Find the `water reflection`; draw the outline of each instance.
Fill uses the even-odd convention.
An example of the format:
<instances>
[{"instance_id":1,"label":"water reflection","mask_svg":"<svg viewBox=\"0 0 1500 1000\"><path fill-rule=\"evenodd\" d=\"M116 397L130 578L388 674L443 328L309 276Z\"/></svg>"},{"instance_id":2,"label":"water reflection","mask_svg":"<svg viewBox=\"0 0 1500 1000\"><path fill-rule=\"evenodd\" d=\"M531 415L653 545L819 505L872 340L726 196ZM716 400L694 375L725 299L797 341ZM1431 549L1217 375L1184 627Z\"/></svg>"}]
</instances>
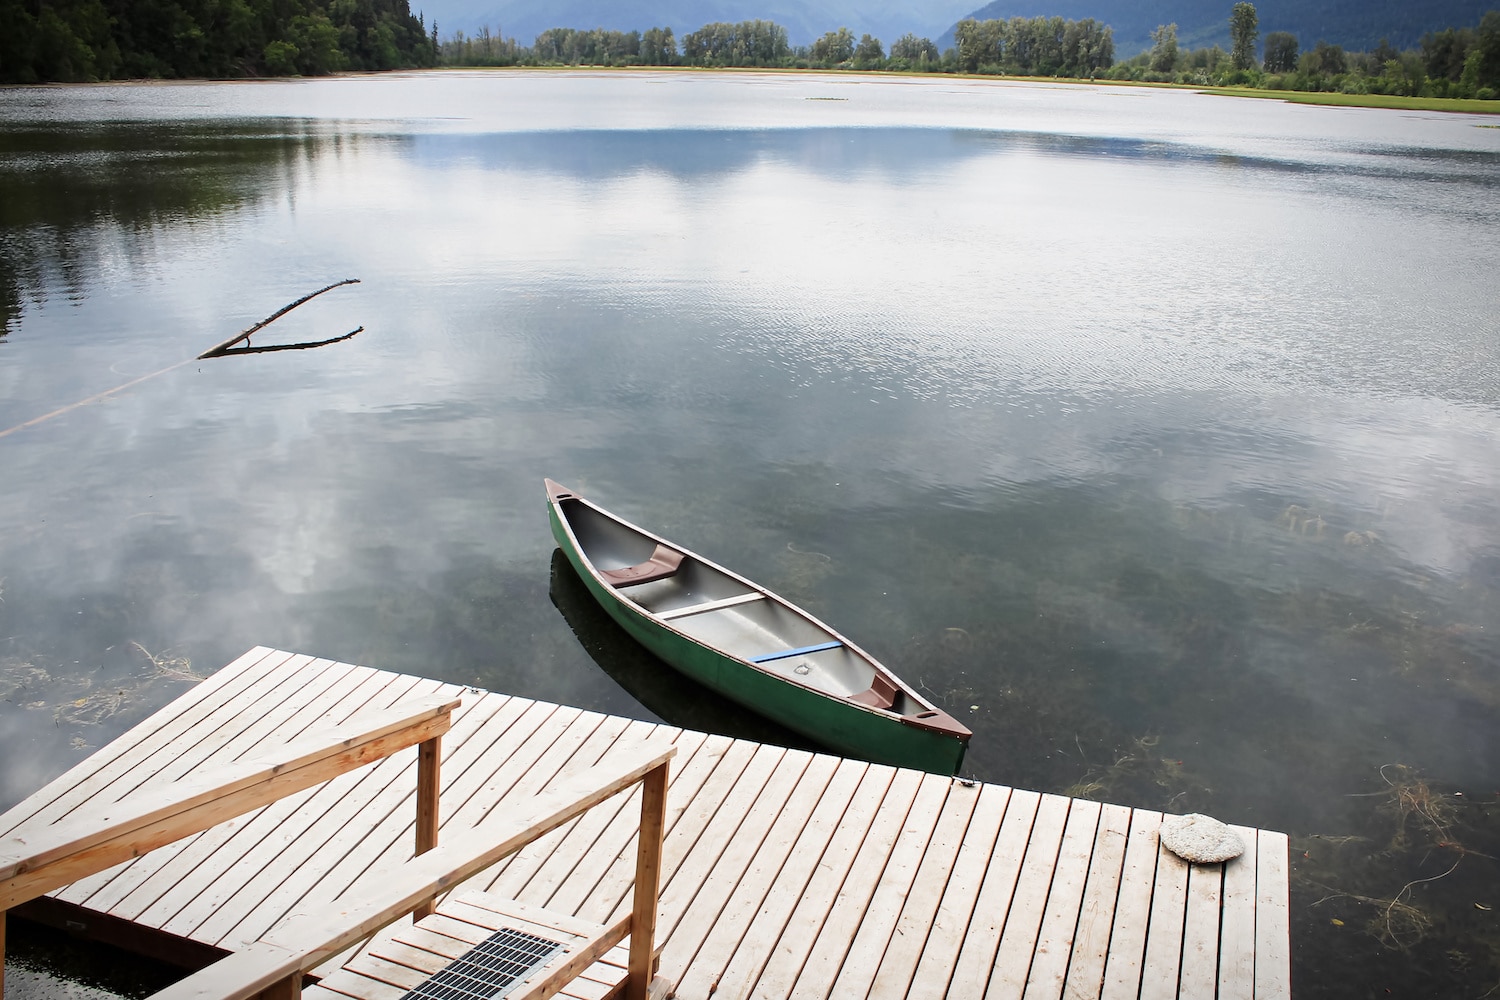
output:
<instances>
[{"instance_id":1,"label":"water reflection","mask_svg":"<svg viewBox=\"0 0 1500 1000\"><path fill-rule=\"evenodd\" d=\"M230 122L187 126L176 123L8 123L0 134L0 329L11 332L26 301L39 306L50 294L81 301L102 272L117 266L120 257L142 264L153 255L152 238L163 230L188 225L212 227L215 219L248 209L262 199L286 196L299 167L312 163L324 149L340 149L347 140L310 125L302 127L250 122Z\"/></svg>"},{"instance_id":2,"label":"water reflection","mask_svg":"<svg viewBox=\"0 0 1500 1000\"><path fill-rule=\"evenodd\" d=\"M934 128L867 127L858 129L833 128L646 131L641 130L508 132L497 134L436 133L414 136L408 149L430 169L462 169L477 165L489 170L523 170L593 180L618 178L648 170L686 181L751 170L768 161L841 181L872 171L893 183L919 181L932 169L950 167L955 159L1006 154L1151 161L1161 166L1211 167L1220 170L1368 180L1431 181L1463 185L1478 198L1500 186L1500 152L1450 150L1441 155L1397 146L1364 149L1361 156L1335 162L1226 152L1206 146L1120 136L1097 136ZM1492 218L1493 205L1466 204L1462 211ZM1432 204L1452 204L1445 196Z\"/></svg>"}]
</instances>

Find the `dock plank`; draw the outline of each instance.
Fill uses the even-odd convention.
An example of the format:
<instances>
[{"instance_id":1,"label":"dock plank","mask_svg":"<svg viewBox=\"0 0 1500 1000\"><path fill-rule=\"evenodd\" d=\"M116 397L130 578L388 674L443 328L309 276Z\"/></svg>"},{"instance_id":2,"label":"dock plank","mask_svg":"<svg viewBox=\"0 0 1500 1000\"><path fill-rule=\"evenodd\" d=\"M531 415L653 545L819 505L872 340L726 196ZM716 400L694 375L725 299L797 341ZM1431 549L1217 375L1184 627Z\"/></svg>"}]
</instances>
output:
<instances>
[{"instance_id":1,"label":"dock plank","mask_svg":"<svg viewBox=\"0 0 1500 1000\"><path fill-rule=\"evenodd\" d=\"M1256 1000L1283 1000L1291 995L1289 912L1287 904L1289 893L1288 866L1288 839L1285 834L1262 830L1257 835L1257 878L1255 988Z\"/></svg>"},{"instance_id":2,"label":"dock plank","mask_svg":"<svg viewBox=\"0 0 1500 1000\"><path fill-rule=\"evenodd\" d=\"M348 829L358 829L363 816L371 814L373 804L383 796L401 795L404 802L417 756L414 747L355 774L350 782L330 783L304 804L303 813L313 821L285 822L275 836L259 826L271 819L262 815L246 834L258 842L235 868L244 869L231 877L221 877L201 893L197 900L206 900L214 912L185 932L225 940L250 940L256 935L240 926L256 919L257 913L277 913L300 898L324 860L339 850L335 845ZM453 727L443 740L445 757L461 760L476 725L475 715L488 720L494 713L489 707L477 709L472 703L460 705ZM185 905L169 922L186 925L193 916ZM220 900L233 897L243 900L246 905L232 909L221 906ZM442 685L435 690L452 695L460 694L462 689Z\"/></svg>"},{"instance_id":3,"label":"dock plank","mask_svg":"<svg viewBox=\"0 0 1500 1000\"><path fill-rule=\"evenodd\" d=\"M1221 864L1190 864L1179 979L1179 996L1212 996L1216 994L1218 981L1219 935L1222 910L1221 900L1225 866Z\"/></svg>"},{"instance_id":4,"label":"dock plank","mask_svg":"<svg viewBox=\"0 0 1500 1000\"><path fill-rule=\"evenodd\" d=\"M865 844L887 835L883 832L903 820L920 780L914 775L878 766L871 766L860 789L869 788L870 795L855 803L875 806L867 815L853 803L831 839L821 853L812 879L807 883L769 956L764 959L754 990L758 996L790 996L830 913L829 902L841 898L844 884L860 858Z\"/></svg>"},{"instance_id":5,"label":"dock plank","mask_svg":"<svg viewBox=\"0 0 1500 1000\"><path fill-rule=\"evenodd\" d=\"M898 888L902 878L915 868L913 840L920 834L907 834L927 824L929 831L947 793L948 780L928 781L929 776L901 772L897 776L865 838L851 868L825 914L813 946L792 989L792 995L830 996L860 930L870 903L883 884Z\"/></svg>"},{"instance_id":6,"label":"dock plank","mask_svg":"<svg viewBox=\"0 0 1500 1000\"><path fill-rule=\"evenodd\" d=\"M984 995L995 960L1042 796L1034 792L1013 790L980 891L969 930L964 939L950 982L948 995L956 997L979 997Z\"/></svg>"},{"instance_id":7,"label":"dock plank","mask_svg":"<svg viewBox=\"0 0 1500 1000\"><path fill-rule=\"evenodd\" d=\"M1140 996L1147 937L1159 850L1158 840L1162 814L1138 809L1132 813L1102 992L1102 1000L1125 1000Z\"/></svg>"},{"instance_id":8,"label":"dock plank","mask_svg":"<svg viewBox=\"0 0 1500 1000\"><path fill-rule=\"evenodd\" d=\"M661 956L665 967L672 970L687 970L718 917L739 887L755 855L768 846L766 836L805 776L814 756L804 751L786 751L733 833L727 837L725 848L707 874L692 890L690 904L678 897L663 900L668 914L658 925L658 932L670 943Z\"/></svg>"},{"instance_id":9,"label":"dock plank","mask_svg":"<svg viewBox=\"0 0 1500 1000\"><path fill-rule=\"evenodd\" d=\"M502 896L532 898L539 894L550 896L553 882L539 879L543 870L557 859L574 858L574 867L590 856L599 840L615 821L623 816L632 831L639 824L640 792L635 788L627 795L619 796L595 808L518 852L491 883L487 890ZM676 742L679 756L672 763L677 768L683 767L691 752L701 741L681 741L682 731L638 721L620 719L618 726L600 729L599 735L614 733L610 741L580 752L580 756L595 763L611 751L637 745L653 737Z\"/></svg>"},{"instance_id":10,"label":"dock plank","mask_svg":"<svg viewBox=\"0 0 1500 1000\"><path fill-rule=\"evenodd\" d=\"M834 776L838 762L826 756L798 753L784 758L782 767L796 778L793 787L783 790L768 782L730 848L720 858L708 880L681 919L682 929L673 934L663 929L671 944L663 953L663 961L669 968L683 970L679 988L686 994L689 972L699 969L699 978L713 970L721 971L745 931L749 917L757 911L795 843L797 830L806 822Z\"/></svg>"},{"instance_id":11,"label":"dock plank","mask_svg":"<svg viewBox=\"0 0 1500 1000\"><path fill-rule=\"evenodd\" d=\"M504 738L520 721L532 716L539 726L551 715L551 707L516 698L487 698L473 704L467 696L455 728L462 735L470 718L480 718L481 711L488 714L478 732L457 742L444 739L440 824L449 821L451 813L508 759L517 743ZM288 909L288 899L299 899L311 893L325 872L334 865L339 854L366 830L373 834L379 818L404 822L414 815L414 806L405 805L416 786L407 771L401 779L381 785L375 795L362 806L357 819L330 823L335 829L294 871L279 871L281 879L277 892L252 906L239 908L240 920L224 938L242 940L253 937L246 927L273 925ZM443 839L440 825L439 842Z\"/></svg>"},{"instance_id":12,"label":"dock plank","mask_svg":"<svg viewBox=\"0 0 1500 1000\"><path fill-rule=\"evenodd\" d=\"M532 785L536 780L531 769L551 753L568 752L597 726L600 717L591 713L534 703L528 710L545 717L534 728L523 731L524 739L492 774L483 777L483 785L440 821L440 841L444 826L456 831L469 828L498 806L524 782ZM410 800L415 794L415 781L392 787L393 794L381 796L375 811L376 825L363 829L351 829L330 851L332 867L318 866L319 877L301 894L337 900L363 873L382 858L409 857L414 854L414 806ZM268 909L254 925L247 924L242 936L258 936L291 910L289 905L278 913Z\"/></svg>"},{"instance_id":13,"label":"dock plank","mask_svg":"<svg viewBox=\"0 0 1500 1000\"><path fill-rule=\"evenodd\" d=\"M816 890L814 877L823 877L830 886L846 871L893 778L894 770L849 760L839 762L833 778L792 845L792 849L758 910L751 917L727 964L720 970L708 964L698 976L696 966L683 975L684 989L691 985L697 995L704 995L712 987L724 988L727 996L768 995L756 987L777 946L790 934L796 934L795 909Z\"/></svg>"},{"instance_id":14,"label":"dock plank","mask_svg":"<svg viewBox=\"0 0 1500 1000\"><path fill-rule=\"evenodd\" d=\"M1080 918L1087 875L1097 836L1102 809L1098 803L1079 799L1071 802L1060 848L1024 991L1025 1000L1056 1000L1062 996Z\"/></svg>"},{"instance_id":15,"label":"dock plank","mask_svg":"<svg viewBox=\"0 0 1500 1000\"><path fill-rule=\"evenodd\" d=\"M1245 853L1225 865L1219 952L1218 1000L1254 1000L1256 878L1258 839L1254 830L1245 827L1231 826L1245 844Z\"/></svg>"},{"instance_id":16,"label":"dock plank","mask_svg":"<svg viewBox=\"0 0 1500 1000\"><path fill-rule=\"evenodd\" d=\"M888 970L888 981L907 976L906 970L895 971L896 966L905 966L913 972L939 892L920 880L924 864L930 874L947 873L977 795L947 776L929 775L925 779L865 911L832 988L832 995L869 995L887 958L895 960ZM911 937L912 952L892 955L892 943ZM903 930L901 917L910 904L914 913ZM919 921L914 912L927 910L928 916ZM946 837L939 831L946 825Z\"/></svg>"},{"instance_id":17,"label":"dock plank","mask_svg":"<svg viewBox=\"0 0 1500 1000\"><path fill-rule=\"evenodd\" d=\"M916 1000L931 1000L948 995L949 984L974 915L987 869L997 849L996 844L1012 791L1006 786L978 785L979 795L952 870L943 887L942 897L924 943L920 960L906 995Z\"/></svg>"},{"instance_id":18,"label":"dock plank","mask_svg":"<svg viewBox=\"0 0 1500 1000\"><path fill-rule=\"evenodd\" d=\"M1052 883L1057 875L1057 862L1070 810L1070 799L1054 795L1043 795L1037 813L1007 916L999 947L984 997L1005 1000L1022 997L1024 991Z\"/></svg>"},{"instance_id":19,"label":"dock plank","mask_svg":"<svg viewBox=\"0 0 1500 1000\"><path fill-rule=\"evenodd\" d=\"M757 751L698 839L692 852L682 857L674 867L663 864L661 879L661 903L667 917L658 921L658 932L665 938L678 925L716 869L721 858L735 846L735 838L754 811L754 805L769 782L779 787L791 788L806 765L807 753L778 747L764 746ZM621 911L627 909L627 901L623 899L619 905ZM754 830L746 829L747 836L753 836ZM615 919L625 914L620 912L612 915Z\"/></svg>"},{"instance_id":20,"label":"dock plank","mask_svg":"<svg viewBox=\"0 0 1500 1000\"><path fill-rule=\"evenodd\" d=\"M904 997L908 995L944 896L944 889L950 884L961 849L982 794L978 784L950 780L946 799L931 836L927 842L910 888L891 922L893 932L880 954L870 956L870 966L874 971L867 987L871 997ZM866 919L877 913L873 905ZM862 960L854 951L850 959ZM849 981L841 973L841 981Z\"/></svg>"},{"instance_id":21,"label":"dock plank","mask_svg":"<svg viewBox=\"0 0 1500 1000\"><path fill-rule=\"evenodd\" d=\"M1132 811L1125 807L1106 804L1102 808L1064 991L1067 997L1097 997L1102 993L1105 965L1109 950L1112 927L1118 899Z\"/></svg>"},{"instance_id":22,"label":"dock plank","mask_svg":"<svg viewBox=\"0 0 1500 1000\"><path fill-rule=\"evenodd\" d=\"M1140 1000L1175 1000L1179 991L1185 912L1190 864L1160 845L1159 840L1155 883L1153 887L1145 953L1141 973Z\"/></svg>"}]
</instances>

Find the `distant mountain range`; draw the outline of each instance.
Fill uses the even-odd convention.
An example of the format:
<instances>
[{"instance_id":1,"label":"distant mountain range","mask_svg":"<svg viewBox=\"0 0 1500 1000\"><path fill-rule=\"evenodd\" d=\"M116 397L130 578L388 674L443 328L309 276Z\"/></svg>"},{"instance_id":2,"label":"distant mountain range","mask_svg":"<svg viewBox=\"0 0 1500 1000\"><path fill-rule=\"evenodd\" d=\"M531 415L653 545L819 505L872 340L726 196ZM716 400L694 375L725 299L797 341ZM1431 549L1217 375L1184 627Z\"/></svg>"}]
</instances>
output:
<instances>
[{"instance_id":1,"label":"distant mountain range","mask_svg":"<svg viewBox=\"0 0 1500 1000\"><path fill-rule=\"evenodd\" d=\"M429 27L435 19L444 39L459 29L471 34L483 25L528 46L546 28L559 27L641 30L670 26L679 37L708 23L766 19L786 27L792 45L806 45L827 31L846 26L857 36L868 32L887 46L907 31L935 40L940 49L953 45L953 25L963 17L992 18L1059 16L1070 19L1094 18L1114 28L1117 58L1126 58L1150 46L1150 33L1160 24L1177 23L1180 46L1190 48L1217 44L1228 48L1229 0L996 0L974 11L971 0L546 0L412 0L413 12L421 8ZM1384 37L1400 49L1415 46L1424 32L1477 24L1484 11L1500 6L1500 0L1262 0L1256 4L1262 32L1290 31L1306 49L1323 39L1351 50L1370 50Z\"/></svg>"}]
</instances>

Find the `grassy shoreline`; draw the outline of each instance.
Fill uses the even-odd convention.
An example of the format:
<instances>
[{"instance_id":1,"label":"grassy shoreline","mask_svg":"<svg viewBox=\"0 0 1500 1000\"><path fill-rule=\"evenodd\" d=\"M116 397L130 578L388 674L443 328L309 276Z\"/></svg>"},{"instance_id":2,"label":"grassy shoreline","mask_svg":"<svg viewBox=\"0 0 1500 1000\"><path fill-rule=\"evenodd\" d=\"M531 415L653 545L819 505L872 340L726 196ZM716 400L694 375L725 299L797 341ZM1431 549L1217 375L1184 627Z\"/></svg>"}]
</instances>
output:
<instances>
[{"instance_id":1,"label":"grassy shoreline","mask_svg":"<svg viewBox=\"0 0 1500 1000\"><path fill-rule=\"evenodd\" d=\"M1471 114L1500 115L1500 100L1411 97L1407 96L1278 90L1243 87L1212 87L1200 85L1143 81L1026 76L930 71L899 71L876 69L853 70L824 67L753 67L645 66L601 67L548 65L543 66L485 67L437 67L441 69L614 70L635 72L668 71L685 71L701 73L790 73L828 75L866 75L897 78L988 80L1022 83L1175 89L1218 96L1279 100L1299 104L1396 110L1413 110Z\"/></svg>"},{"instance_id":2,"label":"grassy shoreline","mask_svg":"<svg viewBox=\"0 0 1500 1000\"><path fill-rule=\"evenodd\" d=\"M1206 88L1194 88L1203 93L1225 96L1265 99L1277 99L1290 103L1328 106L1430 111L1473 114L1500 115L1500 101L1470 99L1413 97L1394 95L1327 93L1232 87Z\"/></svg>"}]
</instances>

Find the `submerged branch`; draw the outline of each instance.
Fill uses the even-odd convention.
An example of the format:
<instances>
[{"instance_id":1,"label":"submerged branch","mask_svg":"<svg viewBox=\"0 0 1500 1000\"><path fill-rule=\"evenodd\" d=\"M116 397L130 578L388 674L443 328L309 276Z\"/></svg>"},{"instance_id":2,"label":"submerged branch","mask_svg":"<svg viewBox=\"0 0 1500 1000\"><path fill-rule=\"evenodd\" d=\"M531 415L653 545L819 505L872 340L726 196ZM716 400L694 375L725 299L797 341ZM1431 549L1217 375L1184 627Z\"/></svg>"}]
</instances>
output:
<instances>
[{"instance_id":1,"label":"submerged branch","mask_svg":"<svg viewBox=\"0 0 1500 1000\"><path fill-rule=\"evenodd\" d=\"M251 346L221 349L211 356L222 357L235 355L283 351L312 349L344 341L350 339L365 329L361 326L341 336L318 341L256 347Z\"/></svg>"},{"instance_id":2,"label":"submerged branch","mask_svg":"<svg viewBox=\"0 0 1500 1000\"><path fill-rule=\"evenodd\" d=\"M261 329L267 326L289 312L314 298L335 288L350 284L359 283L359 279L349 278L329 285L294 301L235 336L213 347L197 356L197 361L223 355L234 345L246 340Z\"/></svg>"}]
</instances>

